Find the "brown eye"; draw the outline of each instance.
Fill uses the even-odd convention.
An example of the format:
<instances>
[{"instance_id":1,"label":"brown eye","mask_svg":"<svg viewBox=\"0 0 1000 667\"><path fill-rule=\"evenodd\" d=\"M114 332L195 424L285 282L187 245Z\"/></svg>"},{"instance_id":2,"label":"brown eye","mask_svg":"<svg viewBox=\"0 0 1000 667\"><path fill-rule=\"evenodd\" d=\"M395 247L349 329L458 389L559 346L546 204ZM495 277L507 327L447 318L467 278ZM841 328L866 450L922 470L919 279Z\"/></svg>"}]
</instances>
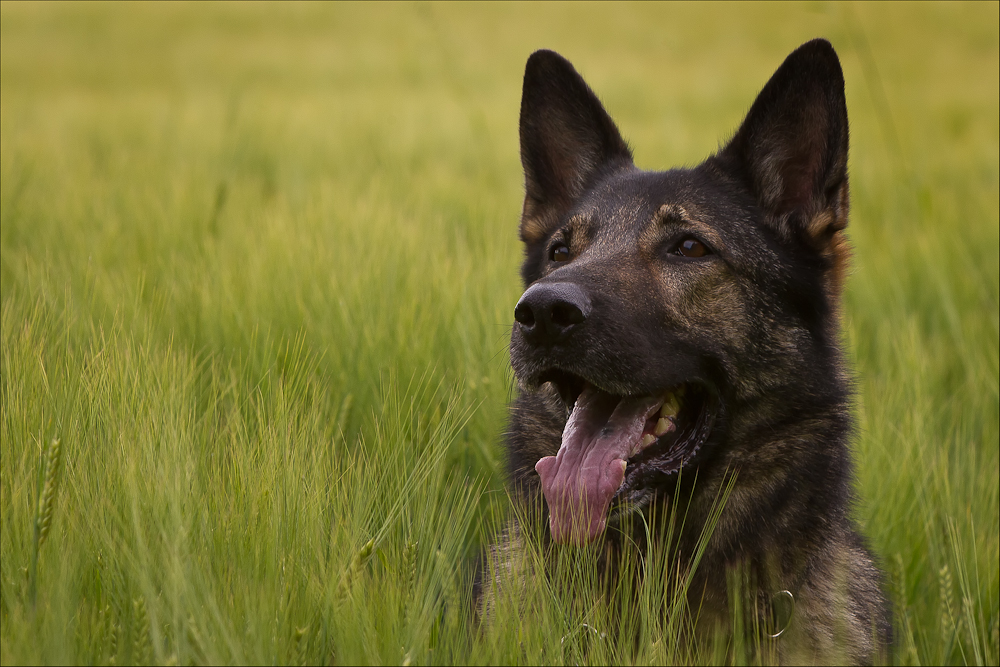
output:
<instances>
[{"instance_id":1,"label":"brown eye","mask_svg":"<svg viewBox=\"0 0 1000 667\"><path fill-rule=\"evenodd\" d=\"M552 247L550 251L550 260L557 262L564 262L569 260L570 254L568 247L563 243L558 243Z\"/></svg>"},{"instance_id":2,"label":"brown eye","mask_svg":"<svg viewBox=\"0 0 1000 667\"><path fill-rule=\"evenodd\" d=\"M710 253L708 248L701 242L693 238L687 238L681 242L677 248L676 253L682 256L690 258L695 258L702 257Z\"/></svg>"}]
</instances>

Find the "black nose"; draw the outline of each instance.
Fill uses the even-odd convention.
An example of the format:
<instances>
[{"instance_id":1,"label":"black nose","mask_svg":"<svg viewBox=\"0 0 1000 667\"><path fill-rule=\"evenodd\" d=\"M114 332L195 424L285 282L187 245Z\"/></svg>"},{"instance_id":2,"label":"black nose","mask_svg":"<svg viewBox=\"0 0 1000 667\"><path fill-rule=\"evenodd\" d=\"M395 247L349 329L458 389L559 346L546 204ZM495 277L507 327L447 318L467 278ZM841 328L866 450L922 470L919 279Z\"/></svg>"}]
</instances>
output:
<instances>
[{"instance_id":1,"label":"black nose","mask_svg":"<svg viewBox=\"0 0 1000 667\"><path fill-rule=\"evenodd\" d=\"M522 296L514 310L514 316L524 335L529 341L538 344L551 344L562 341L574 326L584 322L590 313L591 303L585 292L574 283L542 283L531 286Z\"/></svg>"}]
</instances>

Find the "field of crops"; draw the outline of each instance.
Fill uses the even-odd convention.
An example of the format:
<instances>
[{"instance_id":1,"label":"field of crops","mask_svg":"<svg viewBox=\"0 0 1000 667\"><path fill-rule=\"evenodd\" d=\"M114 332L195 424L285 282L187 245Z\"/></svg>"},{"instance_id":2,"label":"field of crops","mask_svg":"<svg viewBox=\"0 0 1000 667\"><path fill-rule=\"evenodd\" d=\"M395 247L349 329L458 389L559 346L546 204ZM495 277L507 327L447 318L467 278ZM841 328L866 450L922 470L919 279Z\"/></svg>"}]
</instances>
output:
<instances>
[{"instance_id":1,"label":"field of crops","mask_svg":"<svg viewBox=\"0 0 1000 667\"><path fill-rule=\"evenodd\" d=\"M882 561L897 614L893 663L996 664L1000 658L1000 19L998 4L327 4L3 4L0 19L0 660L7 664L396 663L649 663L741 660L742 646L687 646L676 620L656 611L657 582L649 582L627 614L635 633L610 632L612 606L589 591L585 557L574 563L582 591L575 602L535 576L523 605L502 605L489 628L471 626L467 612L471 562L507 508L499 436L514 388L506 347L519 285L517 225L523 195L516 123L524 61L535 48L553 48L572 60L602 98L646 169L698 163L735 129L760 86L793 48L816 35L830 38L844 62L851 127L853 269L847 284L844 340L857 377L857 517Z\"/></svg>"}]
</instances>

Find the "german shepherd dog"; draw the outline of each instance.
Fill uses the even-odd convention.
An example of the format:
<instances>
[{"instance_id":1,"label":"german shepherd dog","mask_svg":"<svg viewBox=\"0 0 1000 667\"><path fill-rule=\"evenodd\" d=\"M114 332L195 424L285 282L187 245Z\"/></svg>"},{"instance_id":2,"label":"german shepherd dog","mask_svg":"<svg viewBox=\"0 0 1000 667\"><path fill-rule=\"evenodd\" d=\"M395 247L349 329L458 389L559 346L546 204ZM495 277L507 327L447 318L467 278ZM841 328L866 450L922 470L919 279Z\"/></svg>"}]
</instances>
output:
<instances>
[{"instance_id":1,"label":"german shepherd dog","mask_svg":"<svg viewBox=\"0 0 1000 667\"><path fill-rule=\"evenodd\" d=\"M647 547L663 534L625 517L667 515L678 496L686 500L684 527L676 539L679 559L689 558L722 486L733 485L687 591L694 608L727 614L731 569L743 567L764 597L780 592L795 603L793 616L777 650L782 661L875 661L891 640L891 612L881 589L881 575L851 518L851 381L840 346L839 309L848 256L848 123L842 69L831 43L817 38L792 52L763 88L731 141L697 167L645 172L634 166L630 149L595 94L568 61L552 51L537 51L527 60L520 113L520 144L526 191L519 231L526 251L521 274L526 288L515 308L509 355L519 387L505 439L513 497L541 505L547 543L602 546L593 553ZM513 542L493 547L477 592L481 614L490 605L482 578L504 583L498 554L509 553Z\"/></svg>"}]
</instances>

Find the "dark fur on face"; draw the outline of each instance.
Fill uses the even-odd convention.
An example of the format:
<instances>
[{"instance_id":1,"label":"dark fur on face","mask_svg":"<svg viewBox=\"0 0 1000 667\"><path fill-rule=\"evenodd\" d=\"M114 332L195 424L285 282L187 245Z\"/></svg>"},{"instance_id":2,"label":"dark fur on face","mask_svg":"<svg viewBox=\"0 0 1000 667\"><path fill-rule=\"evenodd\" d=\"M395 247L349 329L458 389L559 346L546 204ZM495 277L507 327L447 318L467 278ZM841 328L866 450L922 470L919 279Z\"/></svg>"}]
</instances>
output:
<instances>
[{"instance_id":1,"label":"dark fur on face","mask_svg":"<svg viewBox=\"0 0 1000 667\"><path fill-rule=\"evenodd\" d=\"M513 405L506 442L511 483L520 498L549 505L570 487L585 495L599 519L588 532L572 521L584 501L570 501L550 518L555 541L603 540L613 545L646 544L645 534L621 535L619 520L630 512L668 508L676 493L690 499L680 551L690 550L726 476L736 474L735 486L697 572L693 593L708 610L727 608L726 571L737 565L749 567L763 590L789 590L796 598L796 630L781 650L782 659L820 660L841 650L853 662L871 661L890 638L889 608L880 589L880 574L849 517L851 470L849 455L851 386L840 349L839 300L849 251L844 233L848 217L848 127L843 77L837 54L826 40L812 40L793 52L765 85L733 138L719 152L694 168L644 172L634 166L629 148L598 99L568 61L550 50L533 53L526 66L520 120L520 141L526 193L519 233L526 249L522 273L526 291L516 309L510 351L521 394ZM603 477L567 461L574 456L600 458L610 471ZM635 403L625 426L599 426ZM678 403L665 422L659 421L657 401ZM584 423L584 434L571 442L566 420Z\"/></svg>"}]
</instances>

